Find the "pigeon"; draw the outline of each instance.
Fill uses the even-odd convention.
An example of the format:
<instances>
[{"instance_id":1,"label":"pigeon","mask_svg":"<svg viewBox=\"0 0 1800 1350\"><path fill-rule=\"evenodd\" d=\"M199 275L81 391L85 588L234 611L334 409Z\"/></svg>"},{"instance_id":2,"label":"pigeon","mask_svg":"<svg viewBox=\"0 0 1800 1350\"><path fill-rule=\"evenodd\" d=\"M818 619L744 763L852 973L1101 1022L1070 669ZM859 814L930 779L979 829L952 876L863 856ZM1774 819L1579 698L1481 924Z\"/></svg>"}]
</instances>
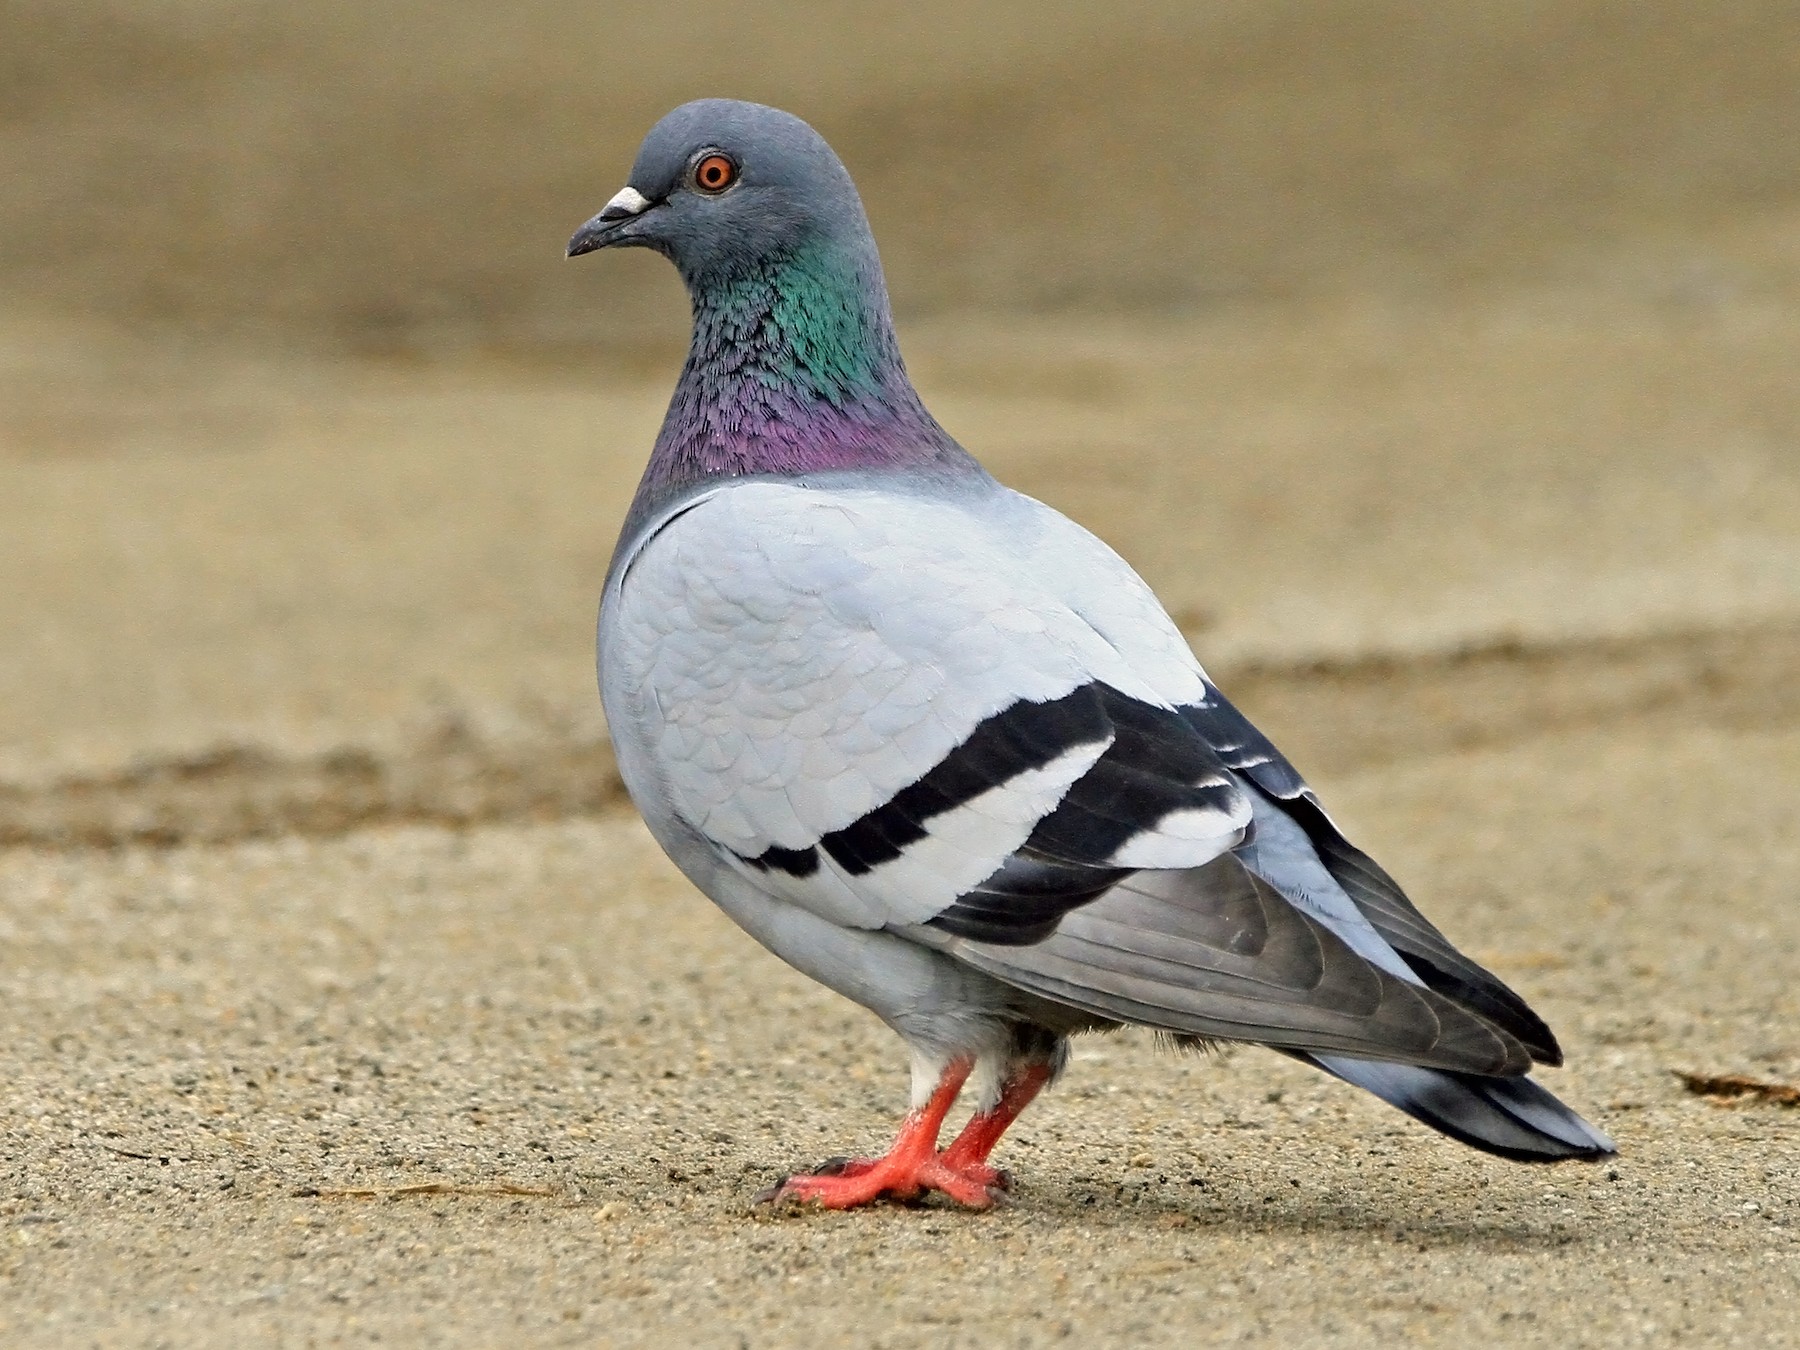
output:
<instances>
[{"instance_id":1,"label":"pigeon","mask_svg":"<svg viewBox=\"0 0 1800 1350\"><path fill-rule=\"evenodd\" d=\"M1104 542L1052 508L999 484L928 413L903 366L873 235L849 173L822 137L795 115L753 103L708 98L678 107L648 131L624 187L572 236L568 257L616 247L652 248L676 265L692 301L692 344L604 581L597 637L600 691L621 777L653 836L682 872L758 942L803 973L874 1012L911 1050L912 1100L889 1152L789 1176L767 1195L838 1208L938 1194L977 1210L1002 1200L1011 1178L989 1161L1003 1132L1066 1065L1073 1034L1137 1025L1185 1045L1261 1043L1362 1089L1464 1145L1522 1163L1603 1158L1614 1143L1527 1075L1562 1058L1555 1036L1518 994L1455 947L1371 858L1347 840L1298 771L1215 686L1147 584ZM943 1121L966 1086L975 1100L965 1128L941 1146Z\"/></svg>"}]
</instances>

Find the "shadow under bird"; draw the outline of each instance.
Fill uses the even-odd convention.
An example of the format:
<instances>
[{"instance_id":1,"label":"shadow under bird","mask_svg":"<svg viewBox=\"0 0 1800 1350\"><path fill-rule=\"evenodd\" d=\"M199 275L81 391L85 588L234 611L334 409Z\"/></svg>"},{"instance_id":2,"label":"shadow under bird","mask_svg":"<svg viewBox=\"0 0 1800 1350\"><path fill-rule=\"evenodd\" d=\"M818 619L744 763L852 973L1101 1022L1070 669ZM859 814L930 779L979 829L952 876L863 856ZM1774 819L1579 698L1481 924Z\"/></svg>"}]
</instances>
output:
<instances>
[{"instance_id":1,"label":"shadow under bird","mask_svg":"<svg viewBox=\"0 0 1800 1350\"><path fill-rule=\"evenodd\" d=\"M753 937L796 968L876 1013L912 1050L913 1101L889 1153L789 1177L772 1193L842 1207L939 1191L970 1207L992 1205L1009 1180L989 1159L1004 1130L1065 1065L1071 1034L1135 1023L1187 1040L1261 1043L1339 1077L1472 1148L1528 1163L1606 1157L1613 1143L1526 1075L1562 1057L1553 1033L1514 991L1458 950L1338 828L1290 762L1216 689L1149 588L1111 548L1061 514L996 482L926 411L901 362L875 244L851 177L825 141L798 117L757 104L710 99L680 106L648 132L625 187L571 239L569 256L622 246L654 248L678 267L693 302L692 346L609 568L597 631L601 691L621 775L654 836L684 873ZM965 1129L940 1148L945 1114L968 1082L979 1098Z\"/></svg>"}]
</instances>

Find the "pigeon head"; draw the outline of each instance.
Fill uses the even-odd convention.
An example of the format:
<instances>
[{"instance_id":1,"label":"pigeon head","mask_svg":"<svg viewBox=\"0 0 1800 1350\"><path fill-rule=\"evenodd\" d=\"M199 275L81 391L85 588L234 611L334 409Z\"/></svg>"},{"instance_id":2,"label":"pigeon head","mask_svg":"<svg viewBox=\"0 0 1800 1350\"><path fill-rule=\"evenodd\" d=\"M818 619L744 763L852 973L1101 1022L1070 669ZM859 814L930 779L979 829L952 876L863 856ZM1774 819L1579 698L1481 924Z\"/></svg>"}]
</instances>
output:
<instances>
[{"instance_id":1,"label":"pigeon head","mask_svg":"<svg viewBox=\"0 0 1800 1350\"><path fill-rule=\"evenodd\" d=\"M848 172L822 137L801 119L774 108L728 100L700 100L676 108L648 132L625 185L568 243L569 257L613 247L647 247L672 260L686 283L695 316L690 351L640 490L641 508L698 480L749 475L798 475L833 469L915 468L979 473L973 462L924 410L900 359L879 259L861 202Z\"/></svg>"},{"instance_id":2,"label":"pigeon head","mask_svg":"<svg viewBox=\"0 0 1800 1350\"><path fill-rule=\"evenodd\" d=\"M573 257L609 247L649 247L671 259L692 288L727 283L735 276L806 250L833 250L848 254L874 253L860 199L847 171L822 137L801 119L772 107L710 98L685 104L662 118L645 137L625 186L571 238L566 254Z\"/></svg>"}]
</instances>

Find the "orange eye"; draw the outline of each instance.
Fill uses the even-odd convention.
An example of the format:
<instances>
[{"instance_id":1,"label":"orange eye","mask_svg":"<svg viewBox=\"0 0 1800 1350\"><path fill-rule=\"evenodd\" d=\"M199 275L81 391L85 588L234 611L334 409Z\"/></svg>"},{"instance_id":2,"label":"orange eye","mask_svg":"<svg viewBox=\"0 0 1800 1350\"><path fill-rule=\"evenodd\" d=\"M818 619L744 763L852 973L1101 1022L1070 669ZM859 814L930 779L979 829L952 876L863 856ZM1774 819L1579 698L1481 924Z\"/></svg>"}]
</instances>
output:
<instances>
[{"instance_id":1,"label":"orange eye","mask_svg":"<svg viewBox=\"0 0 1800 1350\"><path fill-rule=\"evenodd\" d=\"M730 187L738 178L738 167L730 157L721 153L712 153L701 159L695 166L693 173L694 182L699 189L708 193L719 193Z\"/></svg>"}]
</instances>

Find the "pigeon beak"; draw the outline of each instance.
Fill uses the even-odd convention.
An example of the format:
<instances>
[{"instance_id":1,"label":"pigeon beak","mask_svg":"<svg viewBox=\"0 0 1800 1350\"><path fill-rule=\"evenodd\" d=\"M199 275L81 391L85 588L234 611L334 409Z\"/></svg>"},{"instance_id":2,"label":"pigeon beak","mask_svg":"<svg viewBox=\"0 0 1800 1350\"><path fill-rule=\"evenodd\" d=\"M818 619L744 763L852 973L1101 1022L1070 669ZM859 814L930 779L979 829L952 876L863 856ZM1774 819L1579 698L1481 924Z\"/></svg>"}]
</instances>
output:
<instances>
[{"instance_id":1,"label":"pigeon beak","mask_svg":"<svg viewBox=\"0 0 1800 1350\"><path fill-rule=\"evenodd\" d=\"M618 192L599 213L583 224L570 239L566 252L566 257L573 258L625 240L631 236L620 234L623 224L637 218L654 203L632 187L628 186Z\"/></svg>"}]
</instances>

